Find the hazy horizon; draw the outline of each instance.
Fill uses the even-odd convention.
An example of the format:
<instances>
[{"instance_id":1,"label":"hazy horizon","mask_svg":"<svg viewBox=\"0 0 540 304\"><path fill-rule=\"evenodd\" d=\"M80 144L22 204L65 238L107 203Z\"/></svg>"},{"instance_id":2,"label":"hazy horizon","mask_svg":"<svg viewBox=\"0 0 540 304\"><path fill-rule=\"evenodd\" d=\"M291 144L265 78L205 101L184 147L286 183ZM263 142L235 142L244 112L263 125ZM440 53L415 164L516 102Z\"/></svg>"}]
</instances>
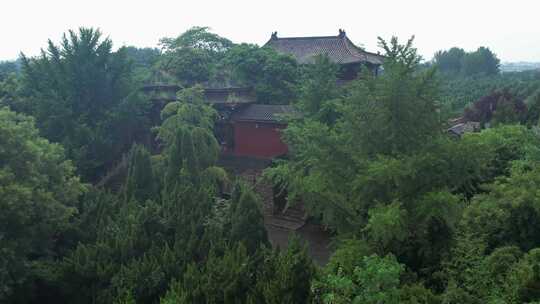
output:
<instances>
[{"instance_id":1,"label":"hazy horizon","mask_svg":"<svg viewBox=\"0 0 540 304\"><path fill-rule=\"evenodd\" d=\"M53 2L25 0L13 1L9 0L2 4L5 13L0 22L2 31L3 45L0 49L0 60L14 60L22 52L30 56L37 55L40 49L46 47L48 39L58 42L64 32L81 26L99 28L104 35L111 38L115 46L157 47L160 38L177 36L192 26L208 26L216 33L237 42L263 44L269 39L271 32L277 31L279 36L306 36L337 35L339 27L345 29L349 38L355 43L371 51L377 51L377 35L387 39L395 35L403 41L415 34L415 45L423 57L429 60L437 50L458 46L468 51L474 50L480 46L487 46L496 53L502 62L540 62L540 28L534 23L540 4L526 0L516 0L509 5L499 1L473 1L457 0L453 2L412 0L407 2L387 1L376 4L372 2L287 1L279 0L259 5L253 1L233 1L223 2L204 0L189 3L161 0L151 2L133 1L114 1L96 0L91 2L76 0L58 0Z\"/></svg>"}]
</instances>

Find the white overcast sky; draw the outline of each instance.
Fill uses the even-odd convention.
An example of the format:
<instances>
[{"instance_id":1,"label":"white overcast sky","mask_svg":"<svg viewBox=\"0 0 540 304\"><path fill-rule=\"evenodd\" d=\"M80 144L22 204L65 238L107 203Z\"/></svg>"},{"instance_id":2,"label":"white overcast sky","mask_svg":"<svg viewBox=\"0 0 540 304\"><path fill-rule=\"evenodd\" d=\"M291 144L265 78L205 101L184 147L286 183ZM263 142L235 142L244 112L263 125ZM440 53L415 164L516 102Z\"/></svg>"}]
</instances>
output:
<instances>
[{"instance_id":1,"label":"white overcast sky","mask_svg":"<svg viewBox=\"0 0 540 304\"><path fill-rule=\"evenodd\" d=\"M0 60L15 59L21 51L28 55L36 55L49 39L57 42L64 31L82 26L97 27L114 41L116 47L123 45L132 45L140 47L156 47L159 38L176 36L192 26L209 26L215 32L236 42L266 43L272 31L278 31L278 36L300 36L337 35L338 29L343 27L352 41L372 51L377 51L377 35L387 39L394 35L404 40L414 34L416 38L416 46L425 58L430 59L436 50L458 46L470 51L480 46L488 46L504 61L540 61L540 0L368 0L343 1L333 0L267 0L263 1L223 0L146 0L0 0Z\"/></svg>"}]
</instances>

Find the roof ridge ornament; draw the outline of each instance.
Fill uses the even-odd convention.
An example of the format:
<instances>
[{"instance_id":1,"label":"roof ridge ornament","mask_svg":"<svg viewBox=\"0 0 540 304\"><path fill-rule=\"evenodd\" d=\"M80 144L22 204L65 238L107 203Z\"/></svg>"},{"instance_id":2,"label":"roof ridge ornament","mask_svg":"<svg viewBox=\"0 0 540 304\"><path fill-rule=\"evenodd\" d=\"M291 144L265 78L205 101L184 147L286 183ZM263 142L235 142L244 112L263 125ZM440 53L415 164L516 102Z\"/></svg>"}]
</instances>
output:
<instances>
[{"instance_id":1,"label":"roof ridge ornament","mask_svg":"<svg viewBox=\"0 0 540 304\"><path fill-rule=\"evenodd\" d=\"M277 31L273 32L272 32L271 36L271 40L277 40L277 38L278 40Z\"/></svg>"},{"instance_id":2,"label":"roof ridge ornament","mask_svg":"<svg viewBox=\"0 0 540 304\"><path fill-rule=\"evenodd\" d=\"M341 29L339 29L339 33L338 37L340 38L344 38L346 35L346 34L345 30Z\"/></svg>"}]
</instances>

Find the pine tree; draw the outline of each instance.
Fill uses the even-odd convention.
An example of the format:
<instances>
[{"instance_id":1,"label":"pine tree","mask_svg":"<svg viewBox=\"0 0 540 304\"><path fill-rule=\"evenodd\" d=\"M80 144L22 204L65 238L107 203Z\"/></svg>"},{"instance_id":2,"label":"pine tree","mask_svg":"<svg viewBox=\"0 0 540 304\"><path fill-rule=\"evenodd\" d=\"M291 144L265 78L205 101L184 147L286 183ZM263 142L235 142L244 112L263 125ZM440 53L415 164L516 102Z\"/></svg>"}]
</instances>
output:
<instances>
[{"instance_id":1,"label":"pine tree","mask_svg":"<svg viewBox=\"0 0 540 304\"><path fill-rule=\"evenodd\" d=\"M238 180L234 186L234 190L232 196L234 198L231 203L231 233L230 238L233 243L242 242L251 254L263 245L269 245L269 243L266 230L264 226L264 220L261 209L260 202L253 191L244 183Z\"/></svg>"},{"instance_id":2,"label":"pine tree","mask_svg":"<svg viewBox=\"0 0 540 304\"><path fill-rule=\"evenodd\" d=\"M149 152L141 145L134 144L131 149L129 155L128 175L124 191L124 196L126 200L134 199L140 202L144 202L149 199L156 199L157 188Z\"/></svg>"}]
</instances>

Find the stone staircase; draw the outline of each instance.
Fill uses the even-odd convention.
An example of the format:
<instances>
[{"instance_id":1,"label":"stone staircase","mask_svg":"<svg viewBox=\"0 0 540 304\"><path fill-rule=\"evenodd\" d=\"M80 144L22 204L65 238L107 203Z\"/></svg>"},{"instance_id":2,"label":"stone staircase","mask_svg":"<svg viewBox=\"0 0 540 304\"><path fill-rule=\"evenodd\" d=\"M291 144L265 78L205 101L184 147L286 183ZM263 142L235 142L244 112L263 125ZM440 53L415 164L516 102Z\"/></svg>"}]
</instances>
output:
<instances>
[{"instance_id":1,"label":"stone staircase","mask_svg":"<svg viewBox=\"0 0 540 304\"><path fill-rule=\"evenodd\" d=\"M294 231L299 229L305 225L306 221L306 213L301 202L298 203L283 210L276 210L276 206L274 204L274 194L272 185L266 181L262 179L262 170L258 169L248 169L240 174L246 181L253 185L255 191L260 197L263 203L263 211L265 223L266 226L271 226L275 228L290 230Z\"/></svg>"},{"instance_id":2,"label":"stone staircase","mask_svg":"<svg viewBox=\"0 0 540 304\"><path fill-rule=\"evenodd\" d=\"M252 168L243 168L239 174L245 180L253 186L254 190L259 196L263 204L262 208L265 224L268 227L291 231L295 231L303 227L306 223L307 216L302 203L299 202L282 210L277 210L274 201L274 194L272 185L268 182L262 179L262 174L264 167L254 168L254 166L248 166ZM128 164L127 156L124 156L96 185L96 187L105 188L111 191L116 192L120 191L124 183L127 174Z\"/></svg>"},{"instance_id":3,"label":"stone staircase","mask_svg":"<svg viewBox=\"0 0 540 304\"><path fill-rule=\"evenodd\" d=\"M126 155L123 155L121 161L114 167L107 172L107 173L95 186L99 188L105 188L113 192L118 192L122 187L125 181L127 175L128 165L128 160Z\"/></svg>"}]
</instances>

